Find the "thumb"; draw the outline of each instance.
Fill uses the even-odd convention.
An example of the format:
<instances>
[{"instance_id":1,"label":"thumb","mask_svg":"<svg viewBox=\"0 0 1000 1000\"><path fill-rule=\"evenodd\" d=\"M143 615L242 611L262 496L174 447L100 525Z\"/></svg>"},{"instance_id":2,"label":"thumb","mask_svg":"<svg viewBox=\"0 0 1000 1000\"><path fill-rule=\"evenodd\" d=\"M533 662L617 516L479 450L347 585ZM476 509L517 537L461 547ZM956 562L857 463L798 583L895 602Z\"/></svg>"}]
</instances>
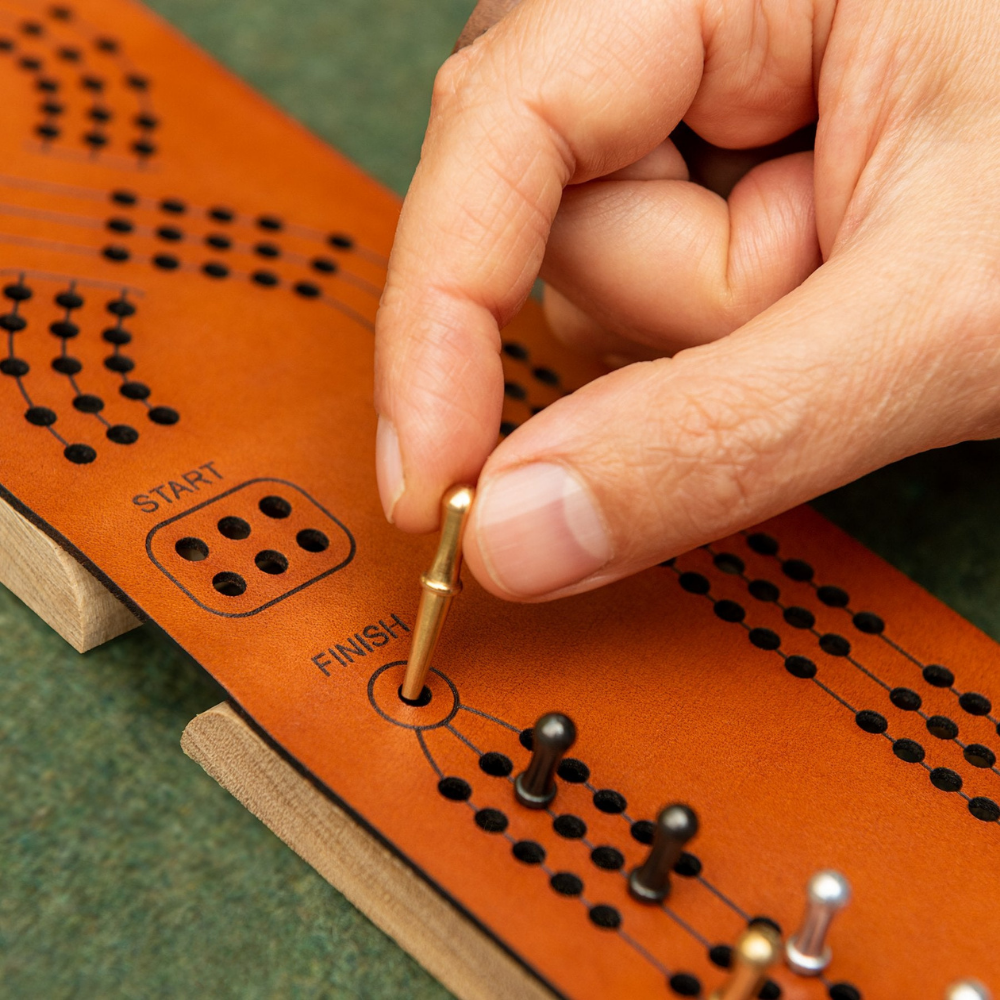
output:
<instances>
[{"instance_id":1,"label":"thumb","mask_svg":"<svg viewBox=\"0 0 1000 1000\"><path fill-rule=\"evenodd\" d=\"M663 359L634 365L605 376L546 409L505 440L486 463L464 545L468 564L483 586L500 597L535 601L586 591L743 528L906 455L975 434L985 397L970 381L997 378L962 356L977 338L954 336L966 315L945 315L956 294L945 294L920 261L897 262L893 271L883 254L851 252L823 266L802 285L728 338Z\"/></svg>"}]
</instances>

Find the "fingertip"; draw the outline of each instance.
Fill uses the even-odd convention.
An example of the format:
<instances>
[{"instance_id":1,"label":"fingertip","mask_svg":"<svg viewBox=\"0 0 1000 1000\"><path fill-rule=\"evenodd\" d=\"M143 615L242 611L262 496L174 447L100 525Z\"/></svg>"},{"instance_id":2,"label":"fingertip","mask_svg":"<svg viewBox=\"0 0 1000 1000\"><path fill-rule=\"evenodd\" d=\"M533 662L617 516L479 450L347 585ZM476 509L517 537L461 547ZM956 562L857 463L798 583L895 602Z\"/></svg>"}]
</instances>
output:
<instances>
[{"instance_id":1,"label":"fingertip","mask_svg":"<svg viewBox=\"0 0 1000 1000\"><path fill-rule=\"evenodd\" d=\"M394 523L394 512L405 490L405 482L401 452L399 444L398 434L393 423L381 414L378 419L376 438L376 475L379 494L385 516L390 524Z\"/></svg>"}]
</instances>

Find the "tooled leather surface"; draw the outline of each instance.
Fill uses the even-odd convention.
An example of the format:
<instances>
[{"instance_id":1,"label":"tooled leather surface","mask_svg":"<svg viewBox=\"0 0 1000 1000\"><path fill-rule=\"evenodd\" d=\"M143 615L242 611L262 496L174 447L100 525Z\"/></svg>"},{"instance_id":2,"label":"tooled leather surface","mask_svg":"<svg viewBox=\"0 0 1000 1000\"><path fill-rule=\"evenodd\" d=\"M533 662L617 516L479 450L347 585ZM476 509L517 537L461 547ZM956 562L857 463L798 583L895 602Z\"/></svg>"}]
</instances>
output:
<instances>
[{"instance_id":1,"label":"tooled leather surface","mask_svg":"<svg viewBox=\"0 0 1000 1000\"><path fill-rule=\"evenodd\" d=\"M431 705L406 709L394 696L433 539L405 538L384 523L373 482L372 326L398 201L139 7L121 0L84 0L64 22L37 6L40 35L23 30L25 4L4 1L0 74L11 97L0 106L4 154L0 180L0 267L4 285L31 290L4 299L4 315L19 315L0 355L28 363L24 374L0 374L0 483L7 494L94 566L203 664L262 727L431 880L560 992L573 998L673 996L667 976L691 974L706 993L725 977L708 959L708 945L733 942L749 916L766 915L790 932L801 914L804 882L816 868L837 866L852 880L856 899L834 927L827 983L852 982L867 1000L938 996L959 975L997 979L997 823L975 818L1000 798L1000 772L968 763L963 746L1000 747L993 713L974 716L958 700L967 691L998 699L996 644L806 508L761 527L780 549L740 534L599 592L545 606L509 607L467 582L437 655ZM484 772L479 753L504 754L516 775L529 758L517 734L548 709L571 714L581 735L571 754L590 768L587 784L561 781L552 816L516 806L509 778ZM668 911L630 901L622 875L645 854L629 828L675 799L697 809L703 830L689 849L702 863L701 877L676 877ZM506 332L507 430L598 372L558 351L531 304ZM819 1000L828 986L773 972L788 998ZM921 667L937 662L955 671L954 689L927 684ZM114 117L97 125L105 144L86 143L96 93ZM513 843L532 840L546 851L542 866L515 860ZM901 686L919 694L922 714L895 707L888 693ZM599 845L621 852L622 870L601 869L590 857ZM584 837L561 837L552 822L567 813L585 824ZM625 798L623 813L601 812L593 797L602 788ZM437 790L442 776L466 782L469 799L449 800ZM579 877L580 895L563 895L549 886L558 871ZM907 763L893 752L900 738L921 744L924 762ZM954 721L957 738L935 738L926 728L931 715ZM881 715L886 732L865 732L854 716L864 709ZM842 587L849 609L824 605L819 585ZM881 634L859 630L853 615L873 611L885 625ZM808 657L816 677L793 677L785 657ZM80 464L63 456L70 444L94 449L94 461ZM596 926L592 906L616 911L619 928ZM30 405L56 414L49 427L24 419ZM110 426L138 432L132 444L108 439ZM63 355L81 364L72 376L50 366ZM147 399L121 395L126 382L147 386ZM176 412L176 424L149 419L157 406ZM49 332L59 320L79 328L74 337ZM103 81L100 92L79 84L82 74ZM134 124L135 114L157 117L155 128Z\"/></svg>"}]
</instances>

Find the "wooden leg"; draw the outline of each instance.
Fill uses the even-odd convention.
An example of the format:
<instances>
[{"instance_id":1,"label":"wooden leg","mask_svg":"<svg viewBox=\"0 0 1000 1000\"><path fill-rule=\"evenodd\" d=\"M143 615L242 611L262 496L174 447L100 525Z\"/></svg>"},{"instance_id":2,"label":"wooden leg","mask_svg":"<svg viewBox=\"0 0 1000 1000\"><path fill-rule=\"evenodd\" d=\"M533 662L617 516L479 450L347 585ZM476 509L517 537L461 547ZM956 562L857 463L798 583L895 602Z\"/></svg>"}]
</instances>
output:
<instances>
[{"instance_id":1,"label":"wooden leg","mask_svg":"<svg viewBox=\"0 0 1000 1000\"><path fill-rule=\"evenodd\" d=\"M257 734L228 704L220 704L190 721L180 741L183 750L386 933L394 939L461 1000L555 1000L554 994L399 858L315 786Z\"/></svg>"}]
</instances>

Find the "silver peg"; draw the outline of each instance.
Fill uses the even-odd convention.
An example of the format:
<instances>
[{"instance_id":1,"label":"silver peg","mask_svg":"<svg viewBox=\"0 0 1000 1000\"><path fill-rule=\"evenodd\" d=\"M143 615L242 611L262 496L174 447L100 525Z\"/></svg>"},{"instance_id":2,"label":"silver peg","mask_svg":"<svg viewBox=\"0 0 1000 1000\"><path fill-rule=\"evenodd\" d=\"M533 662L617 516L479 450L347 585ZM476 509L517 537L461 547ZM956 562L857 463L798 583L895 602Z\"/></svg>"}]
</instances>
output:
<instances>
[{"instance_id":1,"label":"silver peg","mask_svg":"<svg viewBox=\"0 0 1000 1000\"><path fill-rule=\"evenodd\" d=\"M956 982L949 986L945 994L945 1000L992 1000L992 995L985 985L976 980L968 979Z\"/></svg>"},{"instance_id":2,"label":"silver peg","mask_svg":"<svg viewBox=\"0 0 1000 1000\"><path fill-rule=\"evenodd\" d=\"M807 908L800 929L786 942L785 955L787 963L792 970L800 975L813 976L820 974L831 962L831 952L826 940L830 925L836 913L847 905L851 896L851 888L845 877L836 871L826 870L817 873L810 878L807 887Z\"/></svg>"}]
</instances>

